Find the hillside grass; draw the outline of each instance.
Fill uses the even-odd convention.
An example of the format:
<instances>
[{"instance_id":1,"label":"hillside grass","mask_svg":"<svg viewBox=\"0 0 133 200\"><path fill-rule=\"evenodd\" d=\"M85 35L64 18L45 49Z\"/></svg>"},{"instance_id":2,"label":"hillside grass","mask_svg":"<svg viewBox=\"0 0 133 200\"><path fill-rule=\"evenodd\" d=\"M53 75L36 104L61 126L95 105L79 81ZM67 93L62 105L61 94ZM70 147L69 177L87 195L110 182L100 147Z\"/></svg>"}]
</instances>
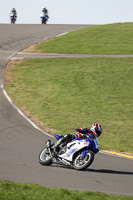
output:
<instances>
[{"instance_id":1,"label":"hillside grass","mask_svg":"<svg viewBox=\"0 0 133 200\"><path fill-rule=\"evenodd\" d=\"M105 25L89 26L86 28L74 31L62 36L56 37L47 41L45 41L41 43L36 46L36 50L38 50L42 52L55 53L77 54L133 54L133 24L132 22L130 23L120 23Z\"/></svg>"},{"instance_id":2,"label":"hillside grass","mask_svg":"<svg viewBox=\"0 0 133 200\"><path fill-rule=\"evenodd\" d=\"M0 199L3 200L132 200L133 198L133 197L125 197L109 195L98 192L85 192L73 190L65 189L48 188L46 187L40 186L36 184L28 184L18 183L2 180L4 181L0 181Z\"/></svg>"},{"instance_id":3,"label":"hillside grass","mask_svg":"<svg viewBox=\"0 0 133 200\"><path fill-rule=\"evenodd\" d=\"M103 127L103 135L98 139L100 149L116 150L116 151L133 153L133 137L131 125L133 124L133 58L98 58L56 58L34 59L26 59L12 68L12 67L7 68L6 75L6 90L18 107L29 112L31 116L44 123L48 127L56 130L59 134L74 133L73 129L85 126L89 128L91 124L96 122L101 124Z\"/></svg>"}]
</instances>

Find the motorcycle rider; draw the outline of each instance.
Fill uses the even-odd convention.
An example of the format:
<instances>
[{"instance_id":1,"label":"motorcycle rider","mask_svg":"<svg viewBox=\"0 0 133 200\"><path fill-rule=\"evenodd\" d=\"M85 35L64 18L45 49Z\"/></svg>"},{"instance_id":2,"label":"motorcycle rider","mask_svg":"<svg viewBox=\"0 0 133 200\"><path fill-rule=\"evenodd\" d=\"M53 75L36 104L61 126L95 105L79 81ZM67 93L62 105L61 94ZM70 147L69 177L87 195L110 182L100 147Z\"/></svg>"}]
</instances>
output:
<instances>
[{"instance_id":1,"label":"motorcycle rider","mask_svg":"<svg viewBox=\"0 0 133 200\"><path fill-rule=\"evenodd\" d=\"M76 135L71 134L67 134L64 136L61 135L59 140L55 143L54 148L55 151L58 151L59 144L60 145L63 143L67 143L72 140L76 138L74 137L77 137L77 139L84 139L88 137L89 134L92 138L96 138L100 136L102 132L103 129L101 125L96 123L95 123L93 124L92 125L90 129L89 129L85 127L80 127L82 128L76 129L74 130L75 134Z\"/></svg>"},{"instance_id":2,"label":"motorcycle rider","mask_svg":"<svg viewBox=\"0 0 133 200\"><path fill-rule=\"evenodd\" d=\"M49 18L48 13L48 9L47 11L46 7L43 7L42 9L42 13L44 13L45 14L47 18Z\"/></svg>"},{"instance_id":3,"label":"motorcycle rider","mask_svg":"<svg viewBox=\"0 0 133 200\"><path fill-rule=\"evenodd\" d=\"M11 11L10 16L11 23L15 23L17 17L17 13L15 8L14 7Z\"/></svg>"},{"instance_id":4,"label":"motorcycle rider","mask_svg":"<svg viewBox=\"0 0 133 200\"><path fill-rule=\"evenodd\" d=\"M17 18L17 13L15 8L14 7L11 11L11 13L15 15L15 18Z\"/></svg>"}]
</instances>

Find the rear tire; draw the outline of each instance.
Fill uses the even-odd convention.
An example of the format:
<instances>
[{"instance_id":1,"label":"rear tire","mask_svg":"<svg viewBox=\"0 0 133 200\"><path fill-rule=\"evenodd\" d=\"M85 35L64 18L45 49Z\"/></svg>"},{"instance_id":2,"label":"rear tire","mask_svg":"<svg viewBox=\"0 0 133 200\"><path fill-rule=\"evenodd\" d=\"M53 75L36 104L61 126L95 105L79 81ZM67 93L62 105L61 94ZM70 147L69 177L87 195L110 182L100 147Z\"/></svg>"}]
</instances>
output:
<instances>
[{"instance_id":1,"label":"rear tire","mask_svg":"<svg viewBox=\"0 0 133 200\"><path fill-rule=\"evenodd\" d=\"M39 157L39 163L42 165L51 165L52 163L52 157L51 159L50 154L48 150L46 149L48 148L45 148L40 152Z\"/></svg>"},{"instance_id":2,"label":"rear tire","mask_svg":"<svg viewBox=\"0 0 133 200\"><path fill-rule=\"evenodd\" d=\"M73 165L74 169L78 170L82 170L88 168L92 163L94 159L94 155L91 151L87 153L86 152L85 158L82 158L82 152L81 152L78 154L77 155L74 160L73 163Z\"/></svg>"}]
</instances>

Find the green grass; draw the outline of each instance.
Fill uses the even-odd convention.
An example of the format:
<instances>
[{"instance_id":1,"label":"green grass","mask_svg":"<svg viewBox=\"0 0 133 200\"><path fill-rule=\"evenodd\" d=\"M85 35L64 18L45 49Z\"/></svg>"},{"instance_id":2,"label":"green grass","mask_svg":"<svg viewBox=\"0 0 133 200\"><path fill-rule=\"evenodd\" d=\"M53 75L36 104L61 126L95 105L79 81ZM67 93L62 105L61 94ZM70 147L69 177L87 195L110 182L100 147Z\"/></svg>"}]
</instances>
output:
<instances>
[{"instance_id":1,"label":"green grass","mask_svg":"<svg viewBox=\"0 0 133 200\"><path fill-rule=\"evenodd\" d=\"M36 50L38 50L42 52L61 53L66 53L66 54L70 53L75 54L133 54L133 23L117 23L115 24L91 26L90 26L86 28L74 31L62 36L56 37L48 41L42 42L41 44L37 45Z\"/></svg>"},{"instance_id":2,"label":"green grass","mask_svg":"<svg viewBox=\"0 0 133 200\"><path fill-rule=\"evenodd\" d=\"M30 184L16 183L8 181L0 181L0 200L132 200L133 198L133 197L126 197L116 196L104 194L97 192L84 192L73 190L63 189L49 188L37 185L38 184Z\"/></svg>"},{"instance_id":3,"label":"green grass","mask_svg":"<svg viewBox=\"0 0 133 200\"><path fill-rule=\"evenodd\" d=\"M10 81L7 81L6 88L7 92L12 98L16 105L21 108L30 112L30 114L50 128L57 130L58 133L63 134L70 133L68 132L74 133L73 129L83 126L90 127L92 123L96 122L101 124L103 127L103 133L99 140L100 149L114 150L124 152L129 152L133 153L133 136L132 132L133 116L133 58L57 58L50 58L46 59L27 59L13 68L7 71L10 75Z\"/></svg>"}]
</instances>

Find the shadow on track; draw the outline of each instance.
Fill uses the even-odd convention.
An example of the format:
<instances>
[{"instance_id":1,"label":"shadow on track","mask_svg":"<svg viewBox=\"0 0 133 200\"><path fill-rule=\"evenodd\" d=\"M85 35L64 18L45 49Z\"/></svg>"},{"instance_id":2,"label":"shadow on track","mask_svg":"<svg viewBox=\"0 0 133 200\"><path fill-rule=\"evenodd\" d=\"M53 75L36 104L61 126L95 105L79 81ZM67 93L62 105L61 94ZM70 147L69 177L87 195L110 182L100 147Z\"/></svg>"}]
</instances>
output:
<instances>
[{"instance_id":1,"label":"shadow on track","mask_svg":"<svg viewBox=\"0 0 133 200\"><path fill-rule=\"evenodd\" d=\"M48 167L50 167L55 168L53 167L58 168L65 168L67 170L73 170L83 172L91 172L105 174L113 174L128 175L133 175L133 172L118 171L117 170L103 169L93 169L89 168L84 170L76 170L70 166L60 165L54 164Z\"/></svg>"},{"instance_id":2,"label":"shadow on track","mask_svg":"<svg viewBox=\"0 0 133 200\"><path fill-rule=\"evenodd\" d=\"M101 173L105 174L103 173L110 174L118 174L125 175L123 174L128 175L133 175L133 172L128 172L120 171L105 169L98 169L100 170L92 169L88 169L90 168L86 169L85 171L97 173Z\"/></svg>"}]
</instances>

